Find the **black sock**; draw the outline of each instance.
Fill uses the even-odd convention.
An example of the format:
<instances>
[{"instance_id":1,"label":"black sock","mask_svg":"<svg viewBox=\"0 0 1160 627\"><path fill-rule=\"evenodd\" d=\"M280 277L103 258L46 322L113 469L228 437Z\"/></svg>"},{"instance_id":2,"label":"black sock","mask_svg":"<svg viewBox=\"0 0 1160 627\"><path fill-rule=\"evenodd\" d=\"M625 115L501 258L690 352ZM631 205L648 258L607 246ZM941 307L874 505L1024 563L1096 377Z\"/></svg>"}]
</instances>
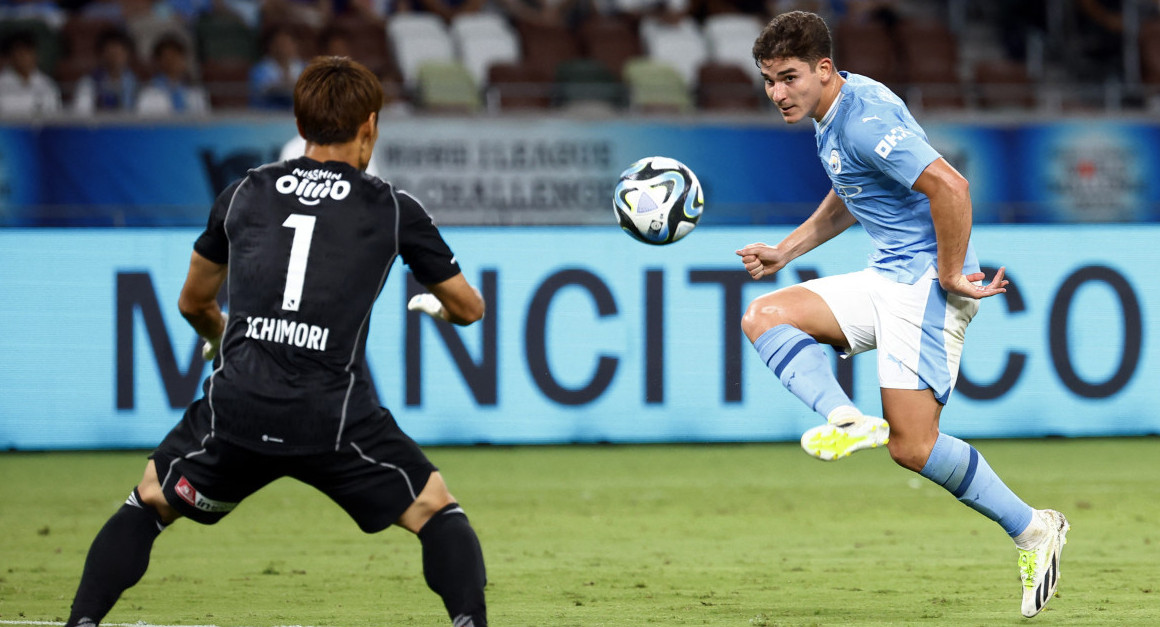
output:
<instances>
[{"instance_id":1,"label":"black sock","mask_svg":"<svg viewBox=\"0 0 1160 627\"><path fill-rule=\"evenodd\" d=\"M457 503L452 503L438 512L423 526L418 535L422 545L424 574L429 587L442 597L454 627L487 627L484 591L486 576L482 552L478 539L466 516Z\"/></svg>"},{"instance_id":2,"label":"black sock","mask_svg":"<svg viewBox=\"0 0 1160 627\"><path fill-rule=\"evenodd\" d=\"M146 572L154 540L164 527L156 511L141 501L139 492L135 489L124 505L108 520L91 545L66 627L97 625L111 609L123 591L136 584Z\"/></svg>"}]
</instances>

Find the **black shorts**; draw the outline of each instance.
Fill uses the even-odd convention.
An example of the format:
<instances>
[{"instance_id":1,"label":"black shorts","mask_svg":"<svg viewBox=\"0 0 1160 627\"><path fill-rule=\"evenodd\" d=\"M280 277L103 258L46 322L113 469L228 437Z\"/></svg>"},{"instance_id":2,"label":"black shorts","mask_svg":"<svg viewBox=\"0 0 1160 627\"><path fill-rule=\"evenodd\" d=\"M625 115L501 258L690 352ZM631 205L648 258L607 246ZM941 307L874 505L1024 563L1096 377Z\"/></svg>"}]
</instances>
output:
<instances>
[{"instance_id":1,"label":"black shorts","mask_svg":"<svg viewBox=\"0 0 1160 627\"><path fill-rule=\"evenodd\" d=\"M402 432L387 409L378 417L361 421L351 426L339 450L324 453L293 455L274 455L249 449L211 435L209 408L202 398L188 408L182 419L164 439L152 455L166 500L184 516L203 524L215 524L247 497L276 479L288 476L315 487L332 499L352 517L363 531L372 533L388 528L412 504L436 469L414 441Z\"/></svg>"}]
</instances>

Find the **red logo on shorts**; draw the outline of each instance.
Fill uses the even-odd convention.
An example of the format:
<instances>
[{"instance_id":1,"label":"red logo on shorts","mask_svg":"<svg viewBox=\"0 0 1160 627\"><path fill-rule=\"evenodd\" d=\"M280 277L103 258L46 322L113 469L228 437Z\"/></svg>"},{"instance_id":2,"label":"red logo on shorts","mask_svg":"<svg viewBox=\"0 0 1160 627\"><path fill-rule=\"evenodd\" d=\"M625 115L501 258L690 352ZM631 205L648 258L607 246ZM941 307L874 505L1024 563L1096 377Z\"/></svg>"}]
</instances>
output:
<instances>
[{"instance_id":1,"label":"red logo on shorts","mask_svg":"<svg viewBox=\"0 0 1160 627\"><path fill-rule=\"evenodd\" d=\"M197 491L188 481L184 476L181 476L175 487L175 493L190 505L197 506Z\"/></svg>"}]
</instances>

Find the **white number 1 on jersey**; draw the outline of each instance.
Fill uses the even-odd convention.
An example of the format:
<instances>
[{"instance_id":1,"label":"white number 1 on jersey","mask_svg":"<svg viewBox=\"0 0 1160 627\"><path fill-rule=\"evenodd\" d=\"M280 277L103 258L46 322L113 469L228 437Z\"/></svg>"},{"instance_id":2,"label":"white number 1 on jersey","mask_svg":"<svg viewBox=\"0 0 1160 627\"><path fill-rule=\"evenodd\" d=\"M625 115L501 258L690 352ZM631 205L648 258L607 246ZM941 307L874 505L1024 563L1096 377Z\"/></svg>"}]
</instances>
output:
<instances>
[{"instance_id":1,"label":"white number 1 on jersey","mask_svg":"<svg viewBox=\"0 0 1160 627\"><path fill-rule=\"evenodd\" d=\"M291 214L281 225L295 230L291 248L282 306L283 310L298 311L303 290L308 257L315 225L316 217L299 214Z\"/></svg>"}]
</instances>

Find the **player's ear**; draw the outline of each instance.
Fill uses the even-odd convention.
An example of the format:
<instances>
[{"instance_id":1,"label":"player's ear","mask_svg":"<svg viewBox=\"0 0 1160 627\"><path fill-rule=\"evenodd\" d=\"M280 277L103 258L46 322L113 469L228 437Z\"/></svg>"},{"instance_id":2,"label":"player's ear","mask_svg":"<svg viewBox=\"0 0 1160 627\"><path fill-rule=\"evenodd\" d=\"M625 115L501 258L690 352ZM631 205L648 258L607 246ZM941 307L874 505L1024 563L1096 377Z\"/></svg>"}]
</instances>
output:
<instances>
[{"instance_id":1,"label":"player's ear","mask_svg":"<svg viewBox=\"0 0 1160 627\"><path fill-rule=\"evenodd\" d=\"M819 75L819 79L825 82L831 79L835 71L833 61L831 58L826 57L821 59L817 62L816 71Z\"/></svg>"}]
</instances>

